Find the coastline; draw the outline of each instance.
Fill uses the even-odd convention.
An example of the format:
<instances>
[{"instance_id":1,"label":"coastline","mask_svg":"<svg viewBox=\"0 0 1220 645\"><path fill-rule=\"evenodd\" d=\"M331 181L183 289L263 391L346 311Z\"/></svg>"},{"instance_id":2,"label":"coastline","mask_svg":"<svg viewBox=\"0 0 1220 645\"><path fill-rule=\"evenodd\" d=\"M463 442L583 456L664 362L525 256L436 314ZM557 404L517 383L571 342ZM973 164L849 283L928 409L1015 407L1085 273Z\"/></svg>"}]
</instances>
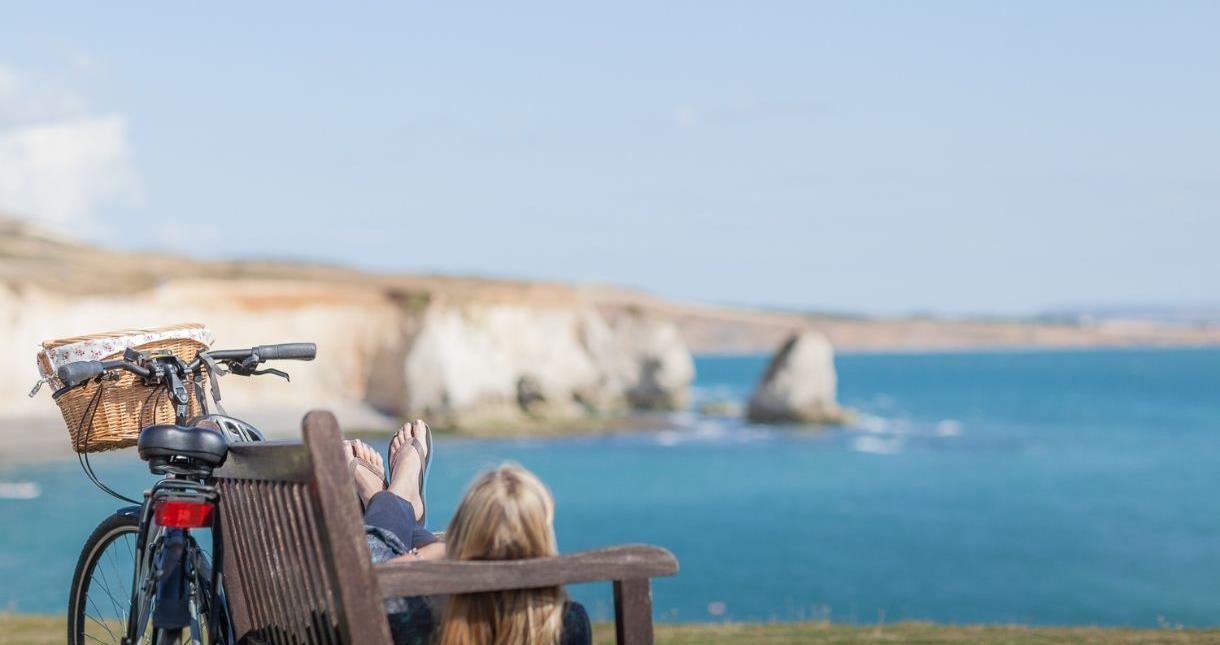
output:
<instances>
[{"instance_id":1,"label":"coastline","mask_svg":"<svg viewBox=\"0 0 1220 645\"><path fill-rule=\"evenodd\" d=\"M635 413L620 415L603 415L566 419L547 419L523 423L501 423L476 431L439 426L433 427L438 435L464 439L501 439L577 437L604 434L644 431L664 424L666 413ZM48 401L46 415L0 416L0 473L12 467L75 458L67 431L53 404ZM841 357L864 356L927 356L1031 354L1091 354L1099 352L1174 352L1217 351L1220 345L1196 345L1053 346L997 346L920 349L848 350L837 352ZM252 413L234 409L236 416L248 420L265 433L268 439L293 439L299 437L299 421L307 409L286 408L281 406ZM335 411L348 436L366 438L383 438L393 433L397 420L370 412L367 408L323 406ZM765 354L757 351L722 351L718 352L700 352L698 356L713 358L756 357Z\"/></svg>"},{"instance_id":2,"label":"coastline","mask_svg":"<svg viewBox=\"0 0 1220 645\"><path fill-rule=\"evenodd\" d=\"M493 425L478 431L464 430L434 425L436 436L476 440L520 439L525 438L547 439L551 438L593 436L604 434L640 432L659 427L665 423L665 413L640 413L620 416L595 416L565 420L541 420L537 423ZM60 416L0 417L0 469L0 474L13 467L75 458L68 432ZM248 420L261 430L269 440L300 439L300 420L307 410L265 410L248 418L235 409L235 416ZM392 437L399 423L396 419L371 417L368 413L350 411L335 411L348 438L381 439ZM134 457L134 448L125 448L113 452L131 451Z\"/></svg>"}]
</instances>

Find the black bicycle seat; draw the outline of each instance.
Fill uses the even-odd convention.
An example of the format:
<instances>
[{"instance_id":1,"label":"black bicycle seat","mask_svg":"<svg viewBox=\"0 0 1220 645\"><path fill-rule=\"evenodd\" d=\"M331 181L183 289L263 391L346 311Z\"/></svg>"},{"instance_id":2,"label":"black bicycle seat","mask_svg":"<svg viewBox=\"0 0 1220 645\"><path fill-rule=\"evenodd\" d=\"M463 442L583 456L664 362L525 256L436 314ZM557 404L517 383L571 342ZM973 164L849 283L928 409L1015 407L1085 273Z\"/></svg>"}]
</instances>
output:
<instances>
[{"instance_id":1,"label":"black bicycle seat","mask_svg":"<svg viewBox=\"0 0 1220 645\"><path fill-rule=\"evenodd\" d=\"M210 428L197 426L191 427L168 424L149 426L141 431L138 441L138 455L146 461L158 458L180 457L196 460L211 467L219 466L224 462L227 455L228 444L222 433Z\"/></svg>"}]
</instances>

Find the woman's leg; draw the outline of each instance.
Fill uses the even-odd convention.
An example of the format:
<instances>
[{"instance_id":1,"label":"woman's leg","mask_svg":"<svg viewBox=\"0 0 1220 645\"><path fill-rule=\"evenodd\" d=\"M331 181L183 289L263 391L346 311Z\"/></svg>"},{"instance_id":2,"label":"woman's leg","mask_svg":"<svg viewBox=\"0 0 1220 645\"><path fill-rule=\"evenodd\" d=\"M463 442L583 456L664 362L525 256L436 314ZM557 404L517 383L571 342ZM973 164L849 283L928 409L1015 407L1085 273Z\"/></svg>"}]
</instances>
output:
<instances>
[{"instance_id":1,"label":"woman's leg","mask_svg":"<svg viewBox=\"0 0 1220 645\"><path fill-rule=\"evenodd\" d=\"M384 467L381 457L377 451L367 444L359 440L345 440L343 444L345 457L352 475L356 493L360 500L362 507L366 507L372 497L385 489L386 483L384 479Z\"/></svg>"},{"instance_id":2,"label":"woman's leg","mask_svg":"<svg viewBox=\"0 0 1220 645\"><path fill-rule=\"evenodd\" d=\"M439 559L444 557L444 547L431 532L426 530L420 521L424 514L422 492L420 488L420 473L426 460L431 461L426 452L430 447L424 436L428 431L426 424L418 420L403 425L390 442L390 456L391 480L384 494L378 498L394 497L395 502L380 502L378 510L392 508L399 519L398 530L407 530L407 523L402 521L405 515L410 517L411 541L403 540L419 551L405 558L426 559Z\"/></svg>"},{"instance_id":3,"label":"woman's leg","mask_svg":"<svg viewBox=\"0 0 1220 645\"><path fill-rule=\"evenodd\" d=\"M391 491L381 491L372 496L367 505L364 517L364 524L386 530L398 537L408 549L420 549L437 542L437 538L417 522L417 514L412 504Z\"/></svg>"},{"instance_id":4,"label":"woman's leg","mask_svg":"<svg viewBox=\"0 0 1220 645\"><path fill-rule=\"evenodd\" d=\"M392 533L406 548L408 553L399 555L415 559L438 559L444 556L444 545L419 522L423 515L423 500L419 485L421 468L427 456L428 444L423 438L427 428L423 421L417 421L403 425L391 442L390 452L392 480L388 488L372 493L366 500L364 524ZM356 441L356 454L362 457L365 450L371 450L366 444Z\"/></svg>"}]
</instances>

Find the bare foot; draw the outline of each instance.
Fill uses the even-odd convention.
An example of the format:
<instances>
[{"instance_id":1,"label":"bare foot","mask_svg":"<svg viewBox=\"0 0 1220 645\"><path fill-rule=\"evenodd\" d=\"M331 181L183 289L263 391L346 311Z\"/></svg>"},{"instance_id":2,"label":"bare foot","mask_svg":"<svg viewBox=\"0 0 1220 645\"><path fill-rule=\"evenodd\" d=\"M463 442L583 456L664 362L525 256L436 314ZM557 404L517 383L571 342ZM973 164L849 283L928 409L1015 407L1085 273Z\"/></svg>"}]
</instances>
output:
<instances>
[{"instance_id":1,"label":"bare foot","mask_svg":"<svg viewBox=\"0 0 1220 645\"><path fill-rule=\"evenodd\" d=\"M384 472L384 463L379 453L367 444L359 440L344 440L344 446L349 468L353 474L353 478L356 491L362 503L366 506L373 495L385 489Z\"/></svg>"},{"instance_id":2,"label":"bare foot","mask_svg":"<svg viewBox=\"0 0 1220 645\"><path fill-rule=\"evenodd\" d=\"M389 448L391 471L391 479L387 489L412 504L417 521L424 517L424 505L420 488L420 475L424 460L427 455L428 446L425 437L427 426L421 419L403 425L392 439ZM418 440L421 449L416 450L412 442L413 438Z\"/></svg>"}]
</instances>

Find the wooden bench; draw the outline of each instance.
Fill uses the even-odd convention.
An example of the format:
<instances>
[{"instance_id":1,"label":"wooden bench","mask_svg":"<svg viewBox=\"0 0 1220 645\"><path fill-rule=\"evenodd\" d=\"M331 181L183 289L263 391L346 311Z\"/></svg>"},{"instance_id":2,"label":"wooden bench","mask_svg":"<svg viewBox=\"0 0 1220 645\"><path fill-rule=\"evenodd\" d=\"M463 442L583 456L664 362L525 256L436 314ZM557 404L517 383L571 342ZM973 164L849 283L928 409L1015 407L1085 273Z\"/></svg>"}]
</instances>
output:
<instances>
[{"instance_id":1,"label":"wooden bench","mask_svg":"<svg viewBox=\"0 0 1220 645\"><path fill-rule=\"evenodd\" d=\"M218 517L223 546L220 563L233 622L240 642L295 643L392 644L392 639L383 606L383 599L542 587L594 581L613 581L618 644L652 643L651 577L675 575L679 564L666 549L644 545L630 545L536 559L497 562L437 561L372 564L349 472L342 451L340 430L332 413L315 410L304 417L302 442L267 442L232 445L226 464L214 473L221 496Z\"/></svg>"}]
</instances>

